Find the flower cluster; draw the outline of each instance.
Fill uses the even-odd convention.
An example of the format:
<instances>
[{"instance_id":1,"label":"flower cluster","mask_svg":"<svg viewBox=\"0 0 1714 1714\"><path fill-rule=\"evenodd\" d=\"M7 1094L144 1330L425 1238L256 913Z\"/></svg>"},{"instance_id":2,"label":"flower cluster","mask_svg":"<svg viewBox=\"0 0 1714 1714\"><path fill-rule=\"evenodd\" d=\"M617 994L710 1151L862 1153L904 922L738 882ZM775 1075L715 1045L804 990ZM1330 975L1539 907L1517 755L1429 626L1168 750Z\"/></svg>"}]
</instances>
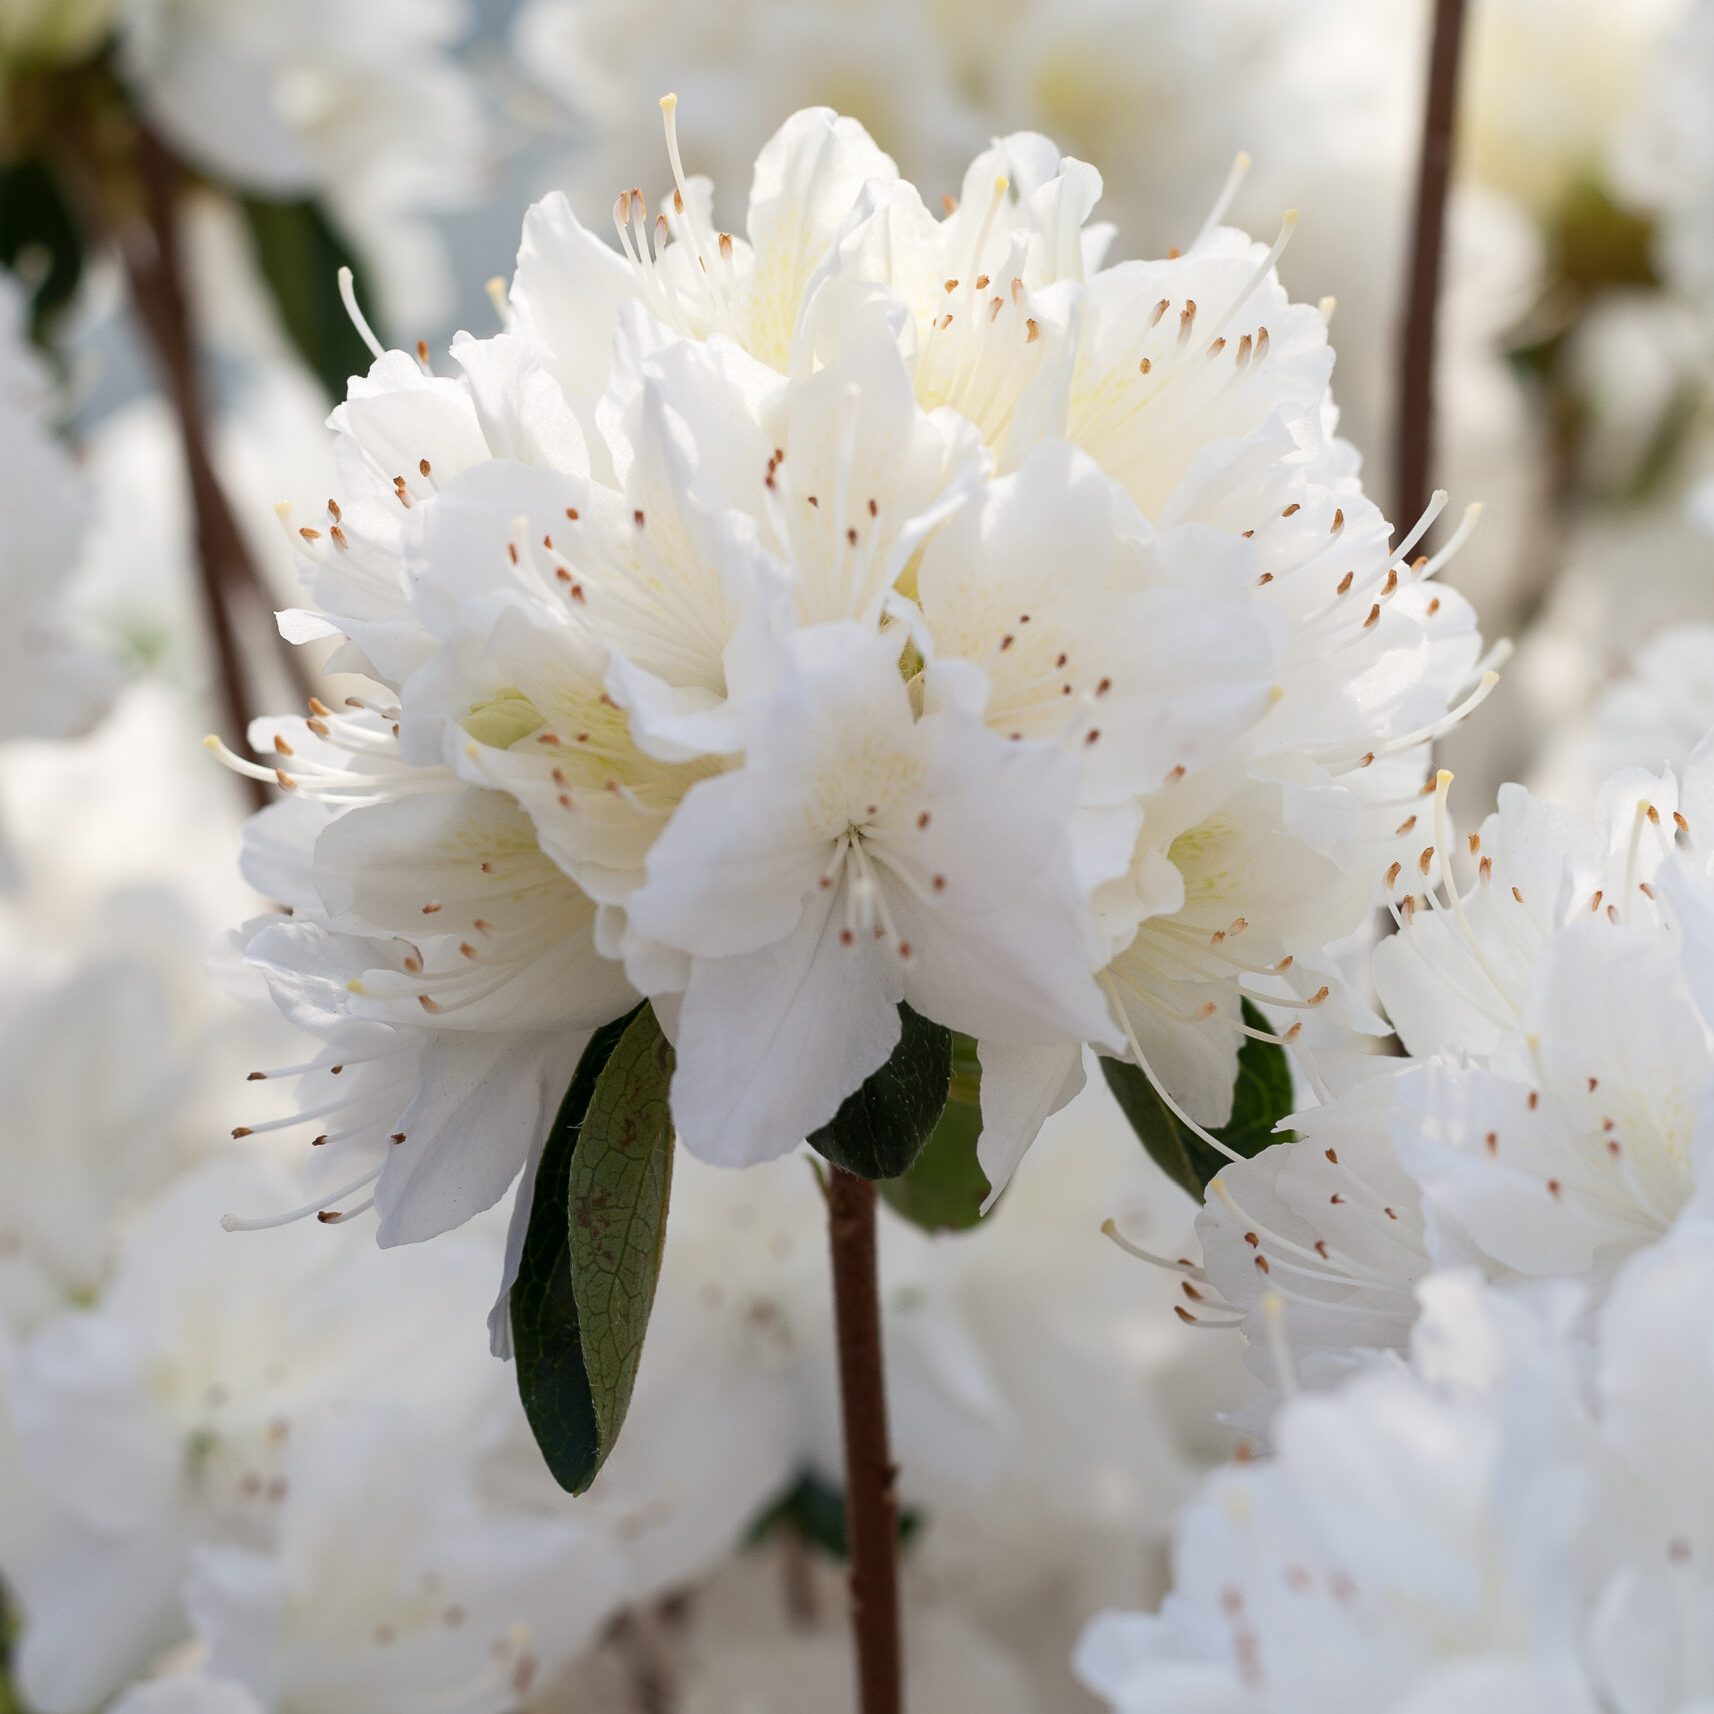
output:
<instances>
[{"instance_id":1,"label":"flower cluster","mask_svg":"<svg viewBox=\"0 0 1714 1714\"><path fill-rule=\"evenodd\" d=\"M1200 1320L1240 1316L1264 1371L1302 1367L1306 1379L1407 1346L1417 1313L1416 1285L1433 1270L1470 1265L1506 1288L1543 1280L1578 1280L1598 1299L1618 1268L1705 1205L1708 1183L1705 1091L1714 1085L1714 993L1709 984L1714 885L1698 830L1714 823L1714 746L1705 740L1686 765L1683 778L1625 769L1605 785L1593 823L1508 786L1493 817L1459 843L1474 872L1463 889L1431 860L1456 844L1448 808L1450 776L1442 773L1420 866L1437 874L1397 902L1399 932L1376 948L1373 975L1409 1057L1382 1061L1342 1095L1291 1119L1297 1138L1220 1172L1199 1221L1204 1260L1185 1268L1183 1315Z\"/></svg>"},{"instance_id":2,"label":"flower cluster","mask_svg":"<svg viewBox=\"0 0 1714 1714\"><path fill-rule=\"evenodd\" d=\"M1322 950L1358 926L1393 849L1413 851L1425 746L1489 688L1467 606L1429 580L1465 532L1431 559L1392 539L1336 433L1324 316L1285 298L1270 250L1210 221L1182 256L1105 265L1097 173L1028 134L997 142L937 215L855 123L816 109L792 117L759 157L745 238L713 229L708 185L683 173L670 97L663 104L674 185L657 208L631 189L614 206L615 249L553 196L530 212L501 334L455 341L456 376L383 349L334 418L344 490L300 535L310 605L281 621L294 639L342 638L332 663L381 687L253 733L262 763L233 762L285 788L249 841L250 878L293 913L253 930L248 949L286 1011L327 1043L301 1075L321 1173L311 1210L335 1220L375 1200L383 1244L432 1236L497 1200L527 1166L588 1032L648 997L677 1048L673 1122L688 1149L719 1165L758 1161L797 1148L892 1052L902 1003L982 1044L983 1166L997 1192L1046 1116L1080 1084L1082 1043L1134 1060L1195 1123L1225 1121L1248 997L1293 1016L1330 998Z\"/></svg>"},{"instance_id":3,"label":"flower cluster","mask_svg":"<svg viewBox=\"0 0 1714 1714\"><path fill-rule=\"evenodd\" d=\"M1696 1220L1623 1268L1586 1337L1570 1333L1582 1306L1576 1286L1521 1300L1453 1271L1426 1285L1410 1366L1356 1377L1335 1393L1297 1397L1281 1412L1273 1458L1221 1471L1181 1519L1175 1592L1157 1615L1103 1614L1086 1632L1077 1657L1082 1678L1119 1714L1258 1714L1300 1709L1325 1714L1425 1714L1446 1708L1661 1714L1703 1705L1714 1684L1707 1642L1714 1595L1709 1576L1711 1492L1701 1445L1714 1401L1714 1360L1703 1307L1714 1278L1714 1229Z\"/></svg>"}]
</instances>

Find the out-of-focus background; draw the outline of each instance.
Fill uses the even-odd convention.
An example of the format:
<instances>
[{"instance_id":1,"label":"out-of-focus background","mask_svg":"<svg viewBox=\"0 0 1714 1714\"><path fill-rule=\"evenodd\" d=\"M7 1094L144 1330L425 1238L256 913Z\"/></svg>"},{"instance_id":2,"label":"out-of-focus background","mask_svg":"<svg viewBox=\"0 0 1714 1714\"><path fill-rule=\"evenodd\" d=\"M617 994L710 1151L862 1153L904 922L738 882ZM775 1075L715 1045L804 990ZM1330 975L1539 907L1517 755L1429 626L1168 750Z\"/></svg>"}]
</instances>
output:
<instances>
[{"instance_id":1,"label":"out-of-focus background","mask_svg":"<svg viewBox=\"0 0 1714 1714\"><path fill-rule=\"evenodd\" d=\"M290 1228L237 1250L212 1226L234 1200L286 1203L249 1074L294 1060L291 1038L227 996L220 936L259 907L235 867L246 794L199 744L225 718L195 562L180 433L117 259L91 248L70 292L36 177L44 169L31 77L105 39L151 122L210 183L183 211L189 309L205 363L210 454L276 606L291 605L294 572L276 501L315 513L332 487L328 385L366 359L342 320L287 327L278 307L348 256L382 340L441 352L456 329L490 330L526 206L555 187L599 230L618 192L669 184L657 97L675 90L686 167L713 178L720 220L740 223L754 153L790 110L824 103L858 116L932 202L993 134L1036 129L1103 170L1115 254L1157 254L1194 236L1242 151L1251 163L1227 218L1265 239L1300 212L1280 270L1297 298L1331 298L1341 422L1383 507L1392 498L1396 353L1429 21L1417 0L382 0L358 8L261 0L0 0L0 63L23 68L0 115L12 151L0 197L6 316L52 326L51 349L0 365L7 443L0 495L0 1319L0 1569L9 1593L13 1707L42 1714L99 1710L161 1665L211 1660L262 1707L320 1714L426 1707L778 1714L848 1705L832 1493L838 1453L813 1183L794 1161L732 1179L683 1163L666 1274L627 1442L594 1498L573 1509L545 1480L477 1316L502 1234L490 1223L427 1250L377 1256L366 1233ZM1499 691L1445 747L1472 818L1514 777L1581 804L1618 762L1678 763L1714 717L1714 6L1690 0L1471 0L1438 344L1434 482L1486 514L1447 576L1518 649ZM939 1713L1084 1708L1066 1654L1090 1611L1159 1598L1167 1523L1196 1471L1233 1444L1207 1423L1246 1393L1238 1350L1168 1314L1169 1282L1091 1237L1104 1217L1169 1256L1193 1210L1139 1153L1099 1090L1056 1119L982 1244L888 1229L893 1400L915 1533L908 1560L916 1705ZM290 692L263 625L253 664L274 705Z\"/></svg>"}]
</instances>

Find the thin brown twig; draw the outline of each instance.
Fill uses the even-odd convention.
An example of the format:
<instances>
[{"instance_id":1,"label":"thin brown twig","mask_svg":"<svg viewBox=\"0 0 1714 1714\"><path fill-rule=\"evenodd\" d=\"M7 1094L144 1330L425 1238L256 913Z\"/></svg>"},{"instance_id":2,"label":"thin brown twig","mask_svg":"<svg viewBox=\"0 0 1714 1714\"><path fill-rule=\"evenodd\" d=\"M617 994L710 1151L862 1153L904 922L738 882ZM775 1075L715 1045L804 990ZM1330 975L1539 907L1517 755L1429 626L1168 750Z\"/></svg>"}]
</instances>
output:
<instances>
[{"instance_id":1,"label":"thin brown twig","mask_svg":"<svg viewBox=\"0 0 1714 1714\"><path fill-rule=\"evenodd\" d=\"M1427 506L1430 492L1429 472L1433 453L1435 340L1443 256L1446 207L1453 156L1461 46L1466 16L1466 0L1435 0L1426 97L1408 268L1406 304L1399 358L1395 476L1397 495L1394 523L1407 530Z\"/></svg>"},{"instance_id":2,"label":"thin brown twig","mask_svg":"<svg viewBox=\"0 0 1714 1714\"><path fill-rule=\"evenodd\" d=\"M860 1714L902 1714L903 1696L897 1568L898 1512L895 1469L891 1458L884 1375L876 1237L876 1192L874 1184L833 1166L830 1171L827 1192L845 1455L847 1536L850 1555L850 1599Z\"/></svg>"},{"instance_id":3,"label":"thin brown twig","mask_svg":"<svg viewBox=\"0 0 1714 1714\"><path fill-rule=\"evenodd\" d=\"M247 660L239 635L239 616L247 613L256 631L266 624L269 604L267 590L213 466L181 251L178 208L182 171L169 149L145 127L138 127L136 165L142 196L145 230L122 233L120 245L135 309L163 376L176 419L192 504L196 555L229 742L242 749L250 718L262 711L253 664ZM308 688L296 656L284 652L280 659L294 690L301 696ZM265 782L245 778L254 804L260 808L272 799Z\"/></svg>"}]
</instances>

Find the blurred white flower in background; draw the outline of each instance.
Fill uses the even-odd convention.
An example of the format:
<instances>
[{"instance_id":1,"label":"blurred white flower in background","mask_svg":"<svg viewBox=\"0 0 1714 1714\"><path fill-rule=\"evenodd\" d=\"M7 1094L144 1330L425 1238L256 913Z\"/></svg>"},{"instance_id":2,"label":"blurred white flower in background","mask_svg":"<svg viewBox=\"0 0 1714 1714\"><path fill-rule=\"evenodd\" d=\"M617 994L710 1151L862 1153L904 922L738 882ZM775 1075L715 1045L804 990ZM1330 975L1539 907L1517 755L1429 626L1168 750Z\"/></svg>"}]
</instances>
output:
<instances>
[{"instance_id":1,"label":"blurred white flower in background","mask_svg":"<svg viewBox=\"0 0 1714 1714\"><path fill-rule=\"evenodd\" d=\"M1531 1300L1502 1297L1455 1271L1426 1284L1410 1365L1360 1376L1335 1393L1292 1399L1280 1414L1274 1455L1218 1474L1179 1525L1175 1588L1158 1615L1104 1614L1079 1645L1080 1672L1118 1714L1303 1709L1341 1711L1472 1709L1667 1714L1699 1706L1714 1690L1709 1479L1694 1449L1714 1407L1714 1350L1701 1309L1714 1267L1714 1227L1693 1221L1621 1270L1604 1310L1583 1332L1574 1331L1578 1290L1565 1286Z\"/></svg>"},{"instance_id":2,"label":"blurred white flower in background","mask_svg":"<svg viewBox=\"0 0 1714 1714\"><path fill-rule=\"evenodd\" d=\"M24 296L10 277L0 278L0 548L0 596L7 620L0 632L0 740L37 736L65 737L86 729L100 715L118 676L67 622L68 598L91 508L88 487L53 434L53 389L45 362L26 342Z\"/></svg>"},{"instance_id":3,"label":"blurred white flower in background","mask_svg":"<svg viewBox=\"0 0 1714 1714\"><path fill-rule=\"evenodd\" d=\"M123 0L118 19L120 65L148 115L188 162L222 182L277 199L316 195L373 270L388 313L407 324L440 319L449 309L453 285L443 244L425 218L472 201L484 182L488 144L479 95L457 51L471 18L461 0L395 0L356 8L330 3L285 7L257 0Z\"/></svg>"}]
</instances>

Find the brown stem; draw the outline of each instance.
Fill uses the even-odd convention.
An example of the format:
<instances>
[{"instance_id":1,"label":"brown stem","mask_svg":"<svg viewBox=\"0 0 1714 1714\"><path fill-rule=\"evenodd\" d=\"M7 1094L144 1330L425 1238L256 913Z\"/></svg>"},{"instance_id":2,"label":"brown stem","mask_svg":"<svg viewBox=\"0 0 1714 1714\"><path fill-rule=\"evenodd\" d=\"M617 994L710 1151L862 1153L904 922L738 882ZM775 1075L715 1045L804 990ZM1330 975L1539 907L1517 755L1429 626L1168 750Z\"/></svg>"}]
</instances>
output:
<instances>
[{"instance_id":1,"label":"brown stem","mask_svg":"<svg viewBox=\"0 0 1714 1714\"><path fill-rule=\"evenodd\" d=\"M1435 333L1442 265L1446 204L1452 161L1461 44L1467 0L1435 0L1427 89L1412 232L1398 384L1396 458L1397 499L1394 522L1402 530L1410 527L1428 504L1433 436Z\"/></svg>"},{"instance_id":2,"label":"brown stem","mask_svg":"<svg viewBox=\"0 0 1714 1714\"><path fill-rule=\"evenodd\" d=\"M898 1509L886 1407L876 1241L876 1191L873 1183L833 1166L827 1195L846 1470L846 1513L850 1563L851 1621L855 1647L860 1714L902 1714L903 1698L897 1570Z\"/></svg>"},{"instance_id":3,"label":"brown stem","mask_svg":"<svg viewBox=\"0 0 1714 1714\"><path fill-rule=\"evenodd\" d=\"M250 717L263 711L253 670L240 645L238 615L272 629L267 591L215 471L206 430L205 403L198 368L179 237L178 206L182 172L170 151L145 127L138 127L135 163L142 195L145 230L123 233L120 244L136 313L152 347L174 409L192 501L196 553L205 608L214 647L218 685L229 743L242 750ZM301 695L308 690L296 657L287 653L281 657L294 689ZM272 796L265 782L246 779L254 803L261 808Z\"/></svg>"}]
</instances>

